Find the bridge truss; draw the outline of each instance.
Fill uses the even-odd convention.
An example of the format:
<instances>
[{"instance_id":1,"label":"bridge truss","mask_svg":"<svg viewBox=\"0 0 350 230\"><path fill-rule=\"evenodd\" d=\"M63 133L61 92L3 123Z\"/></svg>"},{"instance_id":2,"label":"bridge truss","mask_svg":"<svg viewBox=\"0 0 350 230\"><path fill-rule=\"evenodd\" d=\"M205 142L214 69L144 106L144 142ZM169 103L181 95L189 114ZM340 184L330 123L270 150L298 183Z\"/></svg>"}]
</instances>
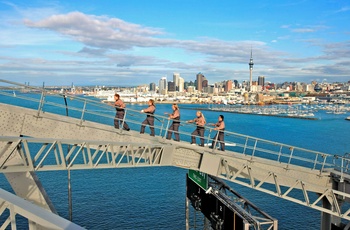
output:
<instances>
[{"instance_id":1,"label":"bridge truss","mask_svg":"<svg viewBox=\"0 0 350 230\"><path fill-rule=\"evenodd\" d=\"M0 103L0 127L2 131L0 139L0 172L4 173L9 181L17 179L10 174L17 173L22 173L24 178L29 178L36 184L38 196L26 199L40 200L44 208L55 212L43 190L36 182L35 171L136 167L172 166L197 170L275 196L321 211L323 216L322 229L328 229L331 222L338 224L343 220L350 221L350 210L349 205L342 205L350 201L350 195L349 158L345 156L337 156L239 134L227 131L225 141L230 148L224 152L206 147L193 146L186 142L177 142L165 139L169 123L169 119L159 116L162 125L155 127L159 134L155 137L145 136L133 131L116 130L108 125L95 122L92 116L113 119L114 116L96 112L88 106L94 102L82 99L81 108L69 106L70 116L68 114L67 105L50 102L45 91L41 91L40 98L19 98L38 103L38 110L29 109ZM125 117L126 122L139 125L140 121L135 118L138 111L126 110L130 117ZM213 130L210 128L207 143L211 142L210 135ZM179 133L184 136L191 136L187 131ZM6 96L12 96L11 92L0 92ZM21 187L14 190L20 193ZM60 97L67 95L52 95ZM59 109L49 110L53 107ZM79 101L79 97L74 100Z\"/></svg>"}]
</instances>

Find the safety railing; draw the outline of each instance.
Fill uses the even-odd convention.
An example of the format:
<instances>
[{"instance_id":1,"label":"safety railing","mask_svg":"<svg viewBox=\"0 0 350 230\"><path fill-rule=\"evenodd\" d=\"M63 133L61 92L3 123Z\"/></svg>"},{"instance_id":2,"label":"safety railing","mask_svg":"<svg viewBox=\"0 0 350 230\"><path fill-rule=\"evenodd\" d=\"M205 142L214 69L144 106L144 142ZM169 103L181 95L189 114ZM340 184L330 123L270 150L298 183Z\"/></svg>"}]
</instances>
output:
<instances>
[{"instance_id":1,"label":"safety railing","mask_svg":"<svg viewBox=\"0 0 350 230\"><path fill-rule=\"evenodd\" d=\"M60 229L73 230L86 229L65 219L26 200L8 192L0 188L0 218L5 221L0 223L1 225L1 229Z\"/></svg>"},{"instance_id":2,"label":"safety railing","mask_svg":"<svg viewBox=\"0 0 350 230\"><path fill-rule=\"evenodd\" d=\"M10 87L3 87L0 91L1 98L0 102L32 108L37 108L37 115L47 112L51 112L79 119L79 125L83 125L86 120L112 125L115 117L115 108L113 104L102 103L98 100L67 94L54 93L40 88L30 87L20 84L4 80L0 80L2 82L11 85ZM286 169L292 165L296 165L322 172L326 169L335 168L335 157L342 160L342 157L289 145L231 132L227 130L224 133L224 141L226 152L232 151L250 156L251 160L258 158L264 158L285 164ZM222 144L216 139L214 139L218 131L214 130L214 126L206 125L203 138L205 142L204 150L219 153L225 153L215 150ZM137 131L146 115L138 110L125 108L125 113L123 121L128 123L132 130ZM154 126L156 135L166 139L172 120L165 116L154 114L155 122ZM190 142L192 135L192 131L196 129L196 125L181 120L179 131L180 141ZM30 94L15 93L14 89L24 89L32 90ZM342 165L342 173L348 173ZM341 164L344 164L348 162L346 157ZM119 127L122 133L123 123ZM196 135L196 139L200 138ZM23 100L27 101L24 104ZM207 149L212 147L214 149Z\"/></svg>"}]
</instances>

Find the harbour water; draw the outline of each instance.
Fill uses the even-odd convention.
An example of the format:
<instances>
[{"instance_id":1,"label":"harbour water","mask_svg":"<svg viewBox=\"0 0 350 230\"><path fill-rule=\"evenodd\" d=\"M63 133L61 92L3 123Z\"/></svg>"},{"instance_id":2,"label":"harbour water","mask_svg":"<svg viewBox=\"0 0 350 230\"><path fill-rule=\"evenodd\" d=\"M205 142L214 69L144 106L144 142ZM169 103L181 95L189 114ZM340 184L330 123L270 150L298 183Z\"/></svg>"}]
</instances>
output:
<instances>
[{"instance_id":1,"label":"harbour water","mask_svg":"<svg viewBox=\"0 0 350 230\"><path fill-rule=\"evenodd\" d=\"M185 229L185 177L188 170L171 167L155 167L153 168L138 168L71 171L73 214L73 221L78 224L89 229ZM331 154L342 155L350 151L350 122L344 119L350 114L329 114L321 110L315 113L316 120L292 119L269 116L255 116L247 114L239 114L224 112L204 111L205 116L208 123L215 123L219 114L225 115L226 130L235 132ZM321 213L315 210L266 194L232 183L227 183L234 189L270 215L278 220L280 229L319 229ZM67 171L57 172L40 172L37 174L60 215L68 219ZM196 112L191 108L207 108L207 105L185 105L180 105L182 121L194 118ZM158 104L156 114L164 114L164 112L171 112L171 104ZM0 174L0 186L6 190L11 190L4 176ZM146 105L128 104L126 107L140 111ZM139 131L139 126L131 124L131 129ZM113 125L113 119L104 121ZM37 105L33 105L33 109L37 109ZM9 104L11 99L6 99Z\"/></svg>"}]
</instances>

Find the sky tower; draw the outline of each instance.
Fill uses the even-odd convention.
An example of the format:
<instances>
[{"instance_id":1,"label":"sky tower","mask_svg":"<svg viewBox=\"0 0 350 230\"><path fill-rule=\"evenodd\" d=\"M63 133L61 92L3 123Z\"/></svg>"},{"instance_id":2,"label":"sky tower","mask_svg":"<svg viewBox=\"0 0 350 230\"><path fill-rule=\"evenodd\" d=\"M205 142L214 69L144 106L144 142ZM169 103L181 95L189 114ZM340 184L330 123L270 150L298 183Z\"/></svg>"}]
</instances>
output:
<instances>
[{"instance_id":1,"label":"sky tower","mask_svg":"<svg viewBox=\"0 0 350 230\"><path fill-rule=\"evenodd\" d=\"M252 89L252 78L253 64L254 66L252 55L252 48L251 51L251 55L249 64L250 76L249 87L249 91L253 90Z\"/></svg>"}]
</instances>

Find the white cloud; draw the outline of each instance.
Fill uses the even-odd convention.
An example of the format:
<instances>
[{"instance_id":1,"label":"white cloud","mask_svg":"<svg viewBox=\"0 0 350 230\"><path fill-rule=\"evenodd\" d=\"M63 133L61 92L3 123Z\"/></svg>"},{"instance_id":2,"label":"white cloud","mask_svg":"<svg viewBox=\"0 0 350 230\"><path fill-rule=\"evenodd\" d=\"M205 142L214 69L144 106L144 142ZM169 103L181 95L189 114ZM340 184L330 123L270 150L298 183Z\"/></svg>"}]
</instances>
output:
<instances>
[{"instance_id":1,"label":"white cloud","mask_svg":"<svg viewBox=\"0 0 350 230\"><path fill-rule=\"evenodd\" d=\"M298 28L290 30L293 32L300 33L311 33L317 31L315 29L307 28Z\"/></svg>"},{"instance_id":2,"label":"white cloud","mask_svg":"<svg viewBox=\"0 0 350 230\"><path fill-rule=\"evenodd\" d=\"M318 68L323 70L325 77L331 76L332 71L336 74L343 75L349 67L342 67L341 70L336 70L338 63L344 63L344 58L348 57L350 48L344 44L337 43L324 45L320 42L312 45L321 47L323 51L320 55L300 58L286 52L273 50L272 46L290 38L290 35L281 36L267 44L261 41L250 40L244 41L225 41L220 39L207 37L193 38L193 40L180 40L167 38L167 32L160 28L154 28L128 22L120 19L103 16L89 15L79 12L73 12L65 14L54 14L36 19L40 16L36 13L34 19L25 12L24 28L9 29L7 35L0 34L0 46L6 47L10 44L34 46L33 50L41 50L33 56L38 58L26 58L16 54L13 58L3 55L0 59L0 65L1 73L8 77L16 79L24 75L42 80L54 77L62 82L73 81L82 84L86 84L97 79L116 84L115 79L120 79L120 83L130 82L130 84L135 84L135 78L139 79L137 83L157 82L158 77L175 71L180 73L189 80L193 80L196 73L201 71L210 79L217 81L234 78L238 80L248 78L248 63L252 47L255 62L254 73L263 75L265 71L269 77L278 76L309 76L322 73ZM319 26L308 26L293 29L289 24L280 27L299 33L309 33L326 28ZM52 49L51 53L60 55L51 55L50 59L45 58L47 46ZM14 38L23 31L25 31L21 44ZM65 38L67 42L62 46L57 46L57 42ZM176 56L170 51L180 50L181 55ZM171 50L167 53L163 50ZM73 49L71 43L75 44Z\"/></svg>"},{"instance_id":3,"label":"white cloud","mask_svg":"<svg viewBox=\"0 0 350 230\"><path fill-rule=\"evenodd\" d=\"M87 15L80 12L72 12L67 14L54 15L42 20L35 22L28 19L24 20L25 25L32 28L38 28L53 31L63 35L68 36L77 41L89 46L110 49L122 50L129 49L135 46L142 47L150 47L166 45L172 41L157 38L156 36L164 34L160 29L144 27L136 24L126 22L117 18L100 17L92 15Z\"/></svg>"},{"instance_id":4,"label":"white cloud","mask_svg":"<svg viewBox=\"0 0 350 230\"><path fill-rule=\"evenodd\" d=\"M344 6L346 7L343 7L340 9L335 12L337 13L350 11L350 7L348 6Z\"/></svg>"}]
</instances>

